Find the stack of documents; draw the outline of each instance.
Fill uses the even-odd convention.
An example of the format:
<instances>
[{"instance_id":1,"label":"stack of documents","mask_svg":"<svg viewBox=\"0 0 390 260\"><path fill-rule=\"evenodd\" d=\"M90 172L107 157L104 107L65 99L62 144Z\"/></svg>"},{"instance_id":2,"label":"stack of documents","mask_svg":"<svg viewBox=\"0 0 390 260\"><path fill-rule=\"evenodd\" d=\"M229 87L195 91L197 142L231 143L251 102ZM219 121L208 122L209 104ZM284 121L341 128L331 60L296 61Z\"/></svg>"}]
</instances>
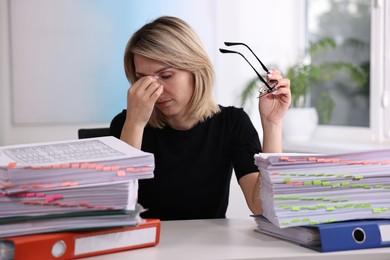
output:
<instances>
[{"instance_id":1,"label":"stack of documents","mask_svg":"<svg viewBox=\"0 0 390 260\"><path fill-rule=\"evenodd\" d=\"M27 190L31 191L49 188L53 188L75 186L86 184L119 181L136 179L153 178L154 162L154 158L152 154L141 151L130 146L116 138L111 136L106 137L57 142L10 146L0 147L0 191L4 193L13 193Z\"/></svg>"},{"instance_id":2,"label":"stack of documents","mask_svg":"<svg viewBox=\"0 0 390 260\"><path fill-rule=\"evenodd\" d=\"M153 178L154 156L134 148L114 137L95 138L46 143L19 145L0 147L0 237L12 236L69 230L131 225L135 225L140 221L139 214L143 207L137 204L138 186L138 179Z\"/></svg>"},{"instance_id":3,"label":"stack of documents","mask_svg":"<svg viewBox=\"0 0 390 260\"><path fill-rule=\"evenodd\" d=\"M325 155L285 154L255 154L255 162L261 172L261 190L260 195L263 206L263 215L276 226L280 228L299 226L307 226L333 222L361 219L390 219L390 150L377 150L373 151Z\"/></svg>"}]
</instances>

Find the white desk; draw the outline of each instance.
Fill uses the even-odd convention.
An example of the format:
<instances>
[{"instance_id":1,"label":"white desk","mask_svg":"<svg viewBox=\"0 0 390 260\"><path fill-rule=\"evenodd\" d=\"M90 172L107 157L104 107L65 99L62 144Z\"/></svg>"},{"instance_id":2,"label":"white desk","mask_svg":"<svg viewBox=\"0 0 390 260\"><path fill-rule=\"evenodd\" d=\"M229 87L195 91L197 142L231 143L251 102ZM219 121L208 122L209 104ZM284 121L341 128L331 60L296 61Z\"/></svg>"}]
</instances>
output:
<instances>
[{"instance_id":1,"label":"white desk","mask_svg":"<svg viewBox=\"0 0 390 260\"><path fill-rule=\"evenodd\" d=\"M390 247L386 248L368 249L326 253L321 253L284 241L265 235L254 232L256 225L255 221L248 217L248 219L226 219L204 220L174 221L163 221L161 227L161 232L160 243L154 247L145 248L87 258L92 260L140 260L145 259L149 260L158 259L171 260L180 259L187 260L198 259L271 259L276 260L287 259L291 260L312 259L330 259L335 260L344 259L351 259L355 260L366 259L370 260L379 259L390 260Z\"/></svg>"}]
</instances>

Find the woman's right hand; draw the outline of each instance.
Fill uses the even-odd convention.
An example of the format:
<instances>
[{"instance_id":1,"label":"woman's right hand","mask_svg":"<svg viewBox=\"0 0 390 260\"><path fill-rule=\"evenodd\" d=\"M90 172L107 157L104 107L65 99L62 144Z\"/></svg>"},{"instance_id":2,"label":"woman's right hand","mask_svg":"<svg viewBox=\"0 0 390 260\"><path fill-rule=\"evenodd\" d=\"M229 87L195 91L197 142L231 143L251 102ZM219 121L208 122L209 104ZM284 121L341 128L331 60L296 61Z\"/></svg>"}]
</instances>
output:
<instances>
[{"instance_id":1,"label":"woman's right hand","mask_svg":"<svg viewBox=\"0 0 390 260\"><path fill-rule=\"evenodd\" d=\"M128 89L127 96L127 112L126 121L130 121L131 123L141 127L145 127L150 117L157 99L159 98L163 91L163 87L158 81L157 77L150 76L146 76L141 78L137 81Z\"/></svg>"},{"instance_id":2,"label":"woman's right hand","mask_svg":"<svg viewBox=\"0 0 390 260\"><path fill-rule=\"evenodd\" d=\"M163 92L163 87L158 81L158 77L146 76L141 78L137 81L128 89L127 96L127 108L126 119L121 135L121 139L130 145L136 148L140 149L142 142L143 130L147 123L152 113L155 104L158 99Z\"/></svg>"}]
</instances>

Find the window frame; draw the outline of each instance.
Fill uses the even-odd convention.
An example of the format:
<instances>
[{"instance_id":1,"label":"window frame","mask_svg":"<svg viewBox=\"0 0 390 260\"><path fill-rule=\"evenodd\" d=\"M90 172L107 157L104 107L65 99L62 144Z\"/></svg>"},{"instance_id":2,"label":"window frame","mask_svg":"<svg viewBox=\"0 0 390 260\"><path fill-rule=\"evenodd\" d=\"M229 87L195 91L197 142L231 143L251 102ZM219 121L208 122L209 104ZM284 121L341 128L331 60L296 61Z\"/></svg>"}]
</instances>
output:
<instances>
[{"instance_id":1,"label":"window frame","mask_svg":"<svg viewBox=\"0 0 390 260\"><path fill-rule=\"evenodd\" d=\"M384 46L390 46L390 35L386 34L386 29L390 31L390 2L383 0L371 0L371 30L370 67L370 118L369 127L336 126L328 125L319 125L311 141L305 143L293 142L284 142L284 151L303 152L317 152L321 153L353 151L365 149L371 149L380 148L390 145L390 73L385 73L390 70L390 50Z\"/></svg>"}]
</instances>

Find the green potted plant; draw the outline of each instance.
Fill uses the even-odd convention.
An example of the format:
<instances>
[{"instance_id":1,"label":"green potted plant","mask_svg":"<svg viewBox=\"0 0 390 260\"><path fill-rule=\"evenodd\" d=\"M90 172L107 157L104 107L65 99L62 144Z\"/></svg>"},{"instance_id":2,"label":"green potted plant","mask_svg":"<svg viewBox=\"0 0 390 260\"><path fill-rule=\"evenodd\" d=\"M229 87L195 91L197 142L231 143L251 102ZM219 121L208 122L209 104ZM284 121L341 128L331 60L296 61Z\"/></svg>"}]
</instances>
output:
<instances>
[{"instance_id":1,"label":"green potted plant","mask_svg":"<svg viewBox=\"0 0 390 260\"><path fill-rule=\"evenodd\" d=\"M318 123L318 121L325 124L329 122L334 106L334 102L329 91L321 91L320 98L315 107L311 106L310 101L310 95L312 88L316 87L320 83L335 78L339 74L344 72L348 75L350 82L358 87L363 86L366 82L368 77L366 71L361 67L351 63L335 61L309 62L303 60L289 66L283 75L291 80L291 94L292 100L291 105L283 121L283 138L290 140L305 140L310 139ZM324 55L328 51L337 47L336 41L332 38L325 38L310 43L306 53L311 60L317 55ZM257 89L258 83L257 78L250 80L241 93L241 105L244 106ZM350 40L351 42L356 44L357 40Z\"/></svg>"}]
</instances>

